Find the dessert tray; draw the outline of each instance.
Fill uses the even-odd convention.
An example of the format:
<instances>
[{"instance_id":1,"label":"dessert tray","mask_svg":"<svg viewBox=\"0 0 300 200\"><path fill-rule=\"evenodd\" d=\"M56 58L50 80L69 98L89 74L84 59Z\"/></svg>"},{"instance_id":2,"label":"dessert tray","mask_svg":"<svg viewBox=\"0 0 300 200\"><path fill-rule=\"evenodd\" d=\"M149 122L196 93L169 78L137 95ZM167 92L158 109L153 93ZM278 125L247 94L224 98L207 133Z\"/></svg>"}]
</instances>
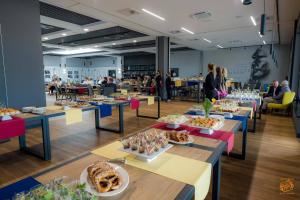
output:
<instances>
[{"instance_id":1,"label":"dessert tray","mask_svg":"<svg viewBox=\"0 0 300 200\"><path fill-rule=\"evenodd\" d=\"M213 134L214 130L219 130L224 124L224 117L219 115L210 115L210 117L208 118L203 117L205 116L190 116L190 118L189 120L185 125L196 128L200 128L201 129L200 132L204 134L209 134L209 135Z\"/></svg>"},{"instance_id":2,"label":"dessert tray","mask_svg":"<svg viewBox=\"0 0 300 200\"><path fill-rule=\"evenodd\" d=\"M86 191L96 196L103 197L108 197L117 195L124 191L127 187L129 183L129 176L126 170L120 166L115 164L104 161L99 161L89 166L83 170L80 176L80 184L86 184Z\"/></svg>"},{"instance_id":3,"label":"dessert tray","mask_svg":"<svg viewBox=\"0 0 300 200\"><path fill-rule=\"evenodd\" d=\"M179 127L181 123L182 124L186 123L189 119L186 116L178 114L173 114L175 115L168 115L164 117L159 118L157 121L159 122L166 123L168 128L175 129Z\"/></svg>"},{"instance_id":4,"label":"dessert tray","mask_svg":"<svg viewBox=\"0 0 300 200\"><path fill-rule=\"evenodd\" d=\"M165 131L165 134L169 142L175 144L179 144L183 145L190 144L194 142L194 138L190 135L189 136L189 132L185 130L181 131L177 131L174 130L170 131Z\"/></svg>"},{"instance_id":5,"label":"dessert tray","mask_svg":"<svg viewBox=\"0 0 300 200\"><path fill-rule=\"evenodd\" d=\"M0 116L11 115L21 114L20 113L20 111L12 108L0 108Z\"/></svg>"},{"instance_id":6,"label":"dessert tray","mask_svg":"<svg viewBox=\"0 0 300 200\"><path fill-rule=\"evenodd\" d=\"M144 161L150 162L155 159L160 155L172 147L174 145L168 144L168 140L164 132L159 132L155 129L151 129L145 132L141 132L135 135L128 138L122 140L123 147L119 149L119 150L135 155L137 159Z\"/></svg>"}]
</instances>

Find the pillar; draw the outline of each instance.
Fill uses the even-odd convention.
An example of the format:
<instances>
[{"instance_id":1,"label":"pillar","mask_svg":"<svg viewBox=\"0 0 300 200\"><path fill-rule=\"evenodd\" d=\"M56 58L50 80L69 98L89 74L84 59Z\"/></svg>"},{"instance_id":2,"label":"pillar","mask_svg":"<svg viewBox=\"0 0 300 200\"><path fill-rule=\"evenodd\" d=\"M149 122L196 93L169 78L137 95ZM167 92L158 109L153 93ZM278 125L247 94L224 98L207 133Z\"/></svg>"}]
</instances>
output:
<instances>
[{"instance_id":1,"label":"pillar","mask_svg":"<svg viewBox=\"0 0 300 200\"><path fill-rule=\"evenodd\" d=\"M162 74L161 75L163 81L162 96L163 99L166 99L166 86L165 88L166 73L170 71L170 41L169 37L162 36L158 36L156 39L156 71L158 71Z\"/></svg>"}]
</instances>

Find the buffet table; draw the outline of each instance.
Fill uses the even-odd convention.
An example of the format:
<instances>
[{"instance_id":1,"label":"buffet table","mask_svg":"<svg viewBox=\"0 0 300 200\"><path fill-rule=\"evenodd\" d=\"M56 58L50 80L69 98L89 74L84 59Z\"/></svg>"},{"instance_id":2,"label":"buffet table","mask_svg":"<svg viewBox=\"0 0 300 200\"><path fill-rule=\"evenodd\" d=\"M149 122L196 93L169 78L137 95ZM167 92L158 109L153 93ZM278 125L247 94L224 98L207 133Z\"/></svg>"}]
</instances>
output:
<instances>
[{"instance_id":1,"label":"buffet table","mask_svg":"<svg viewBox=\"0 0 300 200\"><path fill-rule=\"evenodd\" d=\"M26 129L30 129L35 128L40 126L42 128L43 148L43 152L42 154L31 149L26 145L26 134L23 134L25 135L19 137L19 140L20 150L36 156L45 160L51 160L51 143L49 125L49 119L51 118L65 115L65 111L61 110L54 110L46 109L45 113L40 115L38 114L27 113L23 113L15 115L17 117L24 119L26 124ZM98 108L94 106L87 106L89 107L81 108L82 111L92 111L94 110L97 114ZM95 120L98 121L100 120L96 118L95 114Z\"/></svg>"},{"instance_id":2,"label":"buffet table","mask_svg":"<svg viewBox=\"0 0 300 200\"><path fill-rule=\"evenodd\" d=\"M130 178L130 182L128 188L122 193L113 199L190 199L194 199L195 189L193 185L184 183L140 168L125 164L121 166L124 167L128 173ZM204 166L208 167L210 172L209 162L212 166L212 180L210 176L203 179L206 183L202 183L203 187L208 187L206 192L208 191L210 179L212 182L212 199L219 199L220 195L221 162L220 158L226 145L224 142L217 141L209 139L206 139L199 142L201 144L193 144L189 146L183 146L177 145L168 150L167 153L197 160L208 164L204 164ZM67 176L69 180L74 180L78 179L82 170L90 164L102 159L106 160L108 157L100 156L89 152L82 155L77 158L67 161L50 169L44 171L33 176L38 181L44 184L57 177ZM207 194L201 194L205 197ZM205 191L206 188L201 188Z\"/></svg>"}]
</instances>

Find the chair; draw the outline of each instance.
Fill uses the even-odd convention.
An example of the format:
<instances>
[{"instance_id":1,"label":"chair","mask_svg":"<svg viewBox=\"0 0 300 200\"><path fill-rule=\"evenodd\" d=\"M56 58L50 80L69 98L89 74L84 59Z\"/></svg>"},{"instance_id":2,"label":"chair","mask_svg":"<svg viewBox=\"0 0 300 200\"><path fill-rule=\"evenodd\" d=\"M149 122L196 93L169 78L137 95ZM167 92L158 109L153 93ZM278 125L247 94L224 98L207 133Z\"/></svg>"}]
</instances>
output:
<instances>
[{"instance_id":1,"label":"chair","mask_svg":"<svg viewBox=\"0 0 300 200\"><path fill-rule=\"evenodd\" d=\"M272 111L275 109L280 110L286 110L290 115L290 107L292 104L295 97L295 92L286 92L283 97L282 102L281 104L277 103L268 103L267 107Z\"/></svg>"},{"instance_id":2,"label":"chair","mask_svg":"<svg viewBox=\"0 0 300 200\"><path fill-rule=\"evenodd\" d=\"M109 96L115 92L114 87L104 87L103 90L103 95L105 96Z\"/></svg>"}]
</instances>

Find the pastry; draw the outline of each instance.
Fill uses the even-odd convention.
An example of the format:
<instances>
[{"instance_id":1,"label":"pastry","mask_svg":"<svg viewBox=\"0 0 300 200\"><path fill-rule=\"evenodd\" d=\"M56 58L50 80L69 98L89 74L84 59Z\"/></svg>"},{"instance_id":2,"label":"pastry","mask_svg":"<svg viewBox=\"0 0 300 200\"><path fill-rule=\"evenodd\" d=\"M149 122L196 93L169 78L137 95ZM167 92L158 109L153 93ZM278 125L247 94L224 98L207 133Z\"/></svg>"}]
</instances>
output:
<instances>
[{"instance_id":1,"label":"pastry","mask_svg":"<svg viewBox=\"0 0 300 200\"><path fill-rule=\"evenodd\" d=\"M92 165L87 168L89 178L96 190L101 193L107 192L118 189L121 185L121 180L118 174L112 166L108 163L104 161L98 161Z\"/></svg>"}]
</instances>

